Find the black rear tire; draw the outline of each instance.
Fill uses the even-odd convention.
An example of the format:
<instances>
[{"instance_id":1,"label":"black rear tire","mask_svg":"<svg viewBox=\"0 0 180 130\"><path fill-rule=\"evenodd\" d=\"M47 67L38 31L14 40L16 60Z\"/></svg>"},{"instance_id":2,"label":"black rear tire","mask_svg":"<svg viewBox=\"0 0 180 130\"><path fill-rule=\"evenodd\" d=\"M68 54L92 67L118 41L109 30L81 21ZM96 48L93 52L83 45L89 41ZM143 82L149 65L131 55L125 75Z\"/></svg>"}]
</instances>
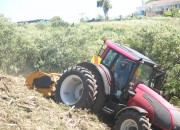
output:
<instances>
[{"instance_id":1,"label":"black rear tire","mask_svg":"<svg viewBox=\"0 0 180 130\"><path fill-rule=\"evenodd\" d=\"M55 98L56 102L62 102L67 105L71 106L75 106L77 108L88 109L92 108L91 107L94 103L95 97L97 93L96 89L97 87L96 82L93 75L92 75L90 71L83 67L79 66L76 66L66 70L61 77L57 85L55 93ZM79 96L76 96L77 95Z\"/></svg>"},{"instance_id":2,"label":"black rear tire","mask_svg":"<svg viewBox=\"0 0 180 130\"><path fill-rule=\"evenodd\" d=\"M114 130L151 130L151 124L149 122L149 118L148 118L144 115L134 110L126 110L125 112L121 113L118 117L115 125Z\"/></svg>"},{"instance_id":3,"label":"black rear tire","mask_svg":"<svg viewBox=\"0 0 180 130\"><path fill-rule=\"evenodd\" d=\"M105 105L107 102L107 98L104 91L104 85L103 81L101 77L102 76L97 73L98 72L91 71L93 75L94 75L97 82L96 85L97 83L97 95L94 103L92 107L92 112L94 112L96 114L102 114L102 110Z\"/></svg>"}]
</instances>

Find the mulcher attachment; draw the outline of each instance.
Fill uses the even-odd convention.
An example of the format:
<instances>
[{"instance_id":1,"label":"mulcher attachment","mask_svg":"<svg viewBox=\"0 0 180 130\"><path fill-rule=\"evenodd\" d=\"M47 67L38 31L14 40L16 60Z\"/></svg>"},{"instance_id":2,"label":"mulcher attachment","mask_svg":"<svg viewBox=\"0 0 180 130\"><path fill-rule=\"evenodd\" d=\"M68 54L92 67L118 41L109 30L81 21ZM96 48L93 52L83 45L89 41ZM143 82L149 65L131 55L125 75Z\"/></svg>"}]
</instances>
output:
<instances>
[{"instance_id":1,"label":"mulcher attachment","mask_svg":"<svg viewBox=\"0 0 180 130\"><path fill-rule=\"evenodd\" d=\"M55 73L46 73L38 71L38 72L31 73L31 74L27 76L26 81L26 85L28 88L29 89L36 89L38 92L43 93L44 96L52 96L52 93L56 90L56 86L57 82L60 78L61 74Z\"/></svg>"}]
</instances>

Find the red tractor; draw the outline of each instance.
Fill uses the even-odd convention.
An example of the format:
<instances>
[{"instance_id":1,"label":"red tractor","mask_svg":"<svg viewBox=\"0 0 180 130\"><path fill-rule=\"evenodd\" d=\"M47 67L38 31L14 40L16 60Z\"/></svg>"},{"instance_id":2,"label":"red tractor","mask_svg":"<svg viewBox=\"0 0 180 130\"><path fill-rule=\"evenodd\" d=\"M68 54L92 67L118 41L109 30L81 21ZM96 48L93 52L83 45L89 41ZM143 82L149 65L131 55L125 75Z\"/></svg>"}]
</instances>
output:
<instances>
[{"instance_id":1,"label":"red tractor","mask_svg":"<svg viewBox=\"0 0 180 130\"><path fill-rule=\"evenodd\" d=\"M160 95L161 92L157 88L161 87L165 76L164 72L157 70L157 64L155 63L147 57L132 49L128 47L115 43L104 40L104 44L101 49L99 55L101 57L94 56L93 62L83 62L79 64L74 67L70 68L65 71L57 82L56 86L55 95L55 100L58 102L62 102L67 105L71 106L75 106L77 108L82 108L91 109L95 113L100 113L102 112L112 116L116 119L115 126L114 125L115 130L147 130L152 129L156 130L160 129L165 130L180 130L180 112L168 102ZM104 45L107 47L104 50ZM38 81L34 83L38 84Z\"/></svg>"}]
</instances>

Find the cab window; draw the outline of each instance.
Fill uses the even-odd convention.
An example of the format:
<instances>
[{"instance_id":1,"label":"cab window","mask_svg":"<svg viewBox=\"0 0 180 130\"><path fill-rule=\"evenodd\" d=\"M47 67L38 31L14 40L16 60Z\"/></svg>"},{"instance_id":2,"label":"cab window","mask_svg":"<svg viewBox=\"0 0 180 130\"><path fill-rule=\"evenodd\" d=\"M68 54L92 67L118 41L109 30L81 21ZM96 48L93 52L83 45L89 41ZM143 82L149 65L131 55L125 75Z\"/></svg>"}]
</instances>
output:
<instances>
[{"instance_id":1,"label":"cab window","mask_svg":"<svg viewBox=\"0 0 180 130\"><path fill-rule=\"evenodd\" d=\"M120 91L124 89L127 83L132 71L133 63L133 62L126 57L120 54L119 54L115 61L114 66L113 65L111 69L114 74L114 77L116 81L116 85Z\"/></svg>"},{"instance_id":2,"label":"cab window","mask_svg":"<svg viewBox=\"0 0 180 130\"><path fill-rule=\"evenodd\" d=\"M117 52L111 49L109 51L103 59L101 63L106 66L110 68L111 65L113 61L117 55Z\"/></svg>"}]
</instances>

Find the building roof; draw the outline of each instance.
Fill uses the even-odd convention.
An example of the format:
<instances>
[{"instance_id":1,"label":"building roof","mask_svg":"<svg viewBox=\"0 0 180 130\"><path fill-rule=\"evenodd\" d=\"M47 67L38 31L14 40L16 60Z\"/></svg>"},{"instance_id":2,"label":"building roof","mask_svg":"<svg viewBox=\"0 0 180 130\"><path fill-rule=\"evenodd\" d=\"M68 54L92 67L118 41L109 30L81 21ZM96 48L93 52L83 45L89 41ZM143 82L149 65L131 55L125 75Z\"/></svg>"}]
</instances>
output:
<instances>
[{"instance_id":1,"label":"building roof","mask_svg":"<svg viewBox=\"0 0 180 130\"><path fill-rule=\"evenodd\" d=\"M16 22L19 23L31 23L44 22L48 22L50 20L44 19L33 19L35 20L22 21Z\"/></svg>"},{"instance_id":2,"label":"building roof","mask_svg":"<svg viewBox=\"0 0 180 130\"><path fill-rule=\"evenodd\" d=\"M180 3L180 0L157 0L159 1L154 1L143 4L141 7L148 7L157 6L168 5L174 3Z\"/></svg>"}]
</instances>

